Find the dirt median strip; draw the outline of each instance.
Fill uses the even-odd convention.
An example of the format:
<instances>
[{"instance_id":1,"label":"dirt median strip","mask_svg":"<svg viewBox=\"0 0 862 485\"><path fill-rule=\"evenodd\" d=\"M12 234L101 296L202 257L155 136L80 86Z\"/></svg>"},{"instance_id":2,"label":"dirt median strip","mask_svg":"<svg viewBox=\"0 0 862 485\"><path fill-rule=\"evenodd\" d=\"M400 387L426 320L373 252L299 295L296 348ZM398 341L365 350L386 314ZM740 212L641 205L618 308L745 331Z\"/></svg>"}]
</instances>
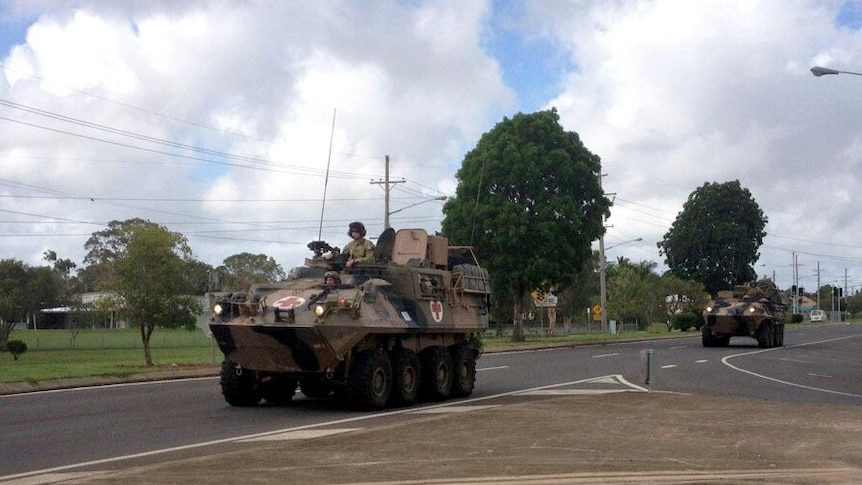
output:
<instances>
[{"instance_id":1,"label":"dirt median strip","mask_svg":"<svg viewBox=\"0 0 862 485\"><path fill-rule=\"evenodd\" d=\"M66 482L128 485L162 483L224 484L241 482L322 484L503 483L546 484L561 483L725 483L862 483L862 409L856 406L802 404L650 392L555 397L529 396L510 404L464 412L420 414L385 425L338 434L310 434L307 439L237 443L235 451L223 451L215 455L164 462L117 471L95 470L99 474Z\"/></svg>"}]
</instances>

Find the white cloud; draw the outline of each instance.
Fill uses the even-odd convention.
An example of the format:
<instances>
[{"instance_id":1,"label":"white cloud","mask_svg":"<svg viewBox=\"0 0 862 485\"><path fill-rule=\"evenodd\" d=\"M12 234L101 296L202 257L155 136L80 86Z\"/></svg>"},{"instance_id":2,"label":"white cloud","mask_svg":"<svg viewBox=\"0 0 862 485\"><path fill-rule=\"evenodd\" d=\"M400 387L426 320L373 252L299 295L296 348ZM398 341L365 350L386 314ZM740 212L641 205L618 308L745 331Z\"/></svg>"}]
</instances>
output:
<instances>
[{"instance_id":1,"label":"white cloud","mask_svg":"<svg viewBox=\"0 0 862 485\"><path fill-rule=\"evenodd\" d=\"M793 251L800 254L805 287L814 287L812 270L821 262L821 283L843 277L845 267L857 286L862 279L862 222L857 218L862 150L857 123L862 116L862 79L849 75L813 77L807 69L818 64L856 72L862 70L861 36L842 1L700 0L525 2L521 26L493 25L492 8L510 9L506 2L351 2L205 1L121 2L92 0L75 2L3 2L0 21L28 23L26 35L1 52L0 97L14 104L1 106L0 160L5 170L0 179L0 254L37 265L45 248L80 262L86 237L113 219L147 218L189 235L193 249L210 265L240 251L265 252L287 267L306 256L305 242L318 236L323 187L328 187L322 238L343 244L345 223L363 219L373 234L382 228L382 193L383 157L390 154L392 178L408 180L393 187L393 210L454 190L454 175L465 153L500 119L525 109L514 102L554 92L545 105L558 107L565 128L578 132L587 147L603 159L606 191L617 194L607 241L609 256L661 262L655 244L667 230L690 193L705 182L740 180L770 217L760 270L777 273L779 286L789 286ZM489 55L486 44L499 30L524 37L520 47L526 54L535 39L570 56L567 64L556 57L545 62L555 69L572 68L524 94L503 83L507 65ZM439 228L440 203L431 201L393 215L394 224Z\"/></svg>"}]
</instances>

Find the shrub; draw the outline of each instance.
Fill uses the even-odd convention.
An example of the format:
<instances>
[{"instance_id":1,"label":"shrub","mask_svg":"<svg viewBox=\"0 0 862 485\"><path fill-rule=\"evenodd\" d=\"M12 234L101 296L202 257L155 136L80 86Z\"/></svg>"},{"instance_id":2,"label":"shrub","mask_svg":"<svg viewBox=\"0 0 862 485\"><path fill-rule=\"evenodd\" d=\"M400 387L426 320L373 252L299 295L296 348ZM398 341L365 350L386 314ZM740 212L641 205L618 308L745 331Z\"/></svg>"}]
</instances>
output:
<instances>
[{"instance_id":1,"label":"shrub","mask_svg":"<svg viewBox=\"0 0 862 485\"><path fill-rule=\"evenodd\" d=\"M791 316L791 323L799 323L803 322L804 318L804 315L799 313L793 313Z\"/></svg>"},{"instance_id":2,"label":"shrub","mask_svg":"<svg viewBox=\"0 0 862 485\"><path fill-rule=\"evenodd\" d=\"M10 352L13 356L13 360L18 360L19 355L23 354L27 350L27 346L25 342L18 340L9 340L6 345L6 350Z\"/></svg>"},{"instance_id":3,"label":"shrub","mask_svg":"<svg viewBox=\"0 0 862 485\"><path fill-rule=\"evenodd\" d=\"M700 316L695 313L691 312L684 312L682 313L674 314L672 318L672 324L673 328L678 329L684 332L696 327Z\"/></svg>"}]
</instances>

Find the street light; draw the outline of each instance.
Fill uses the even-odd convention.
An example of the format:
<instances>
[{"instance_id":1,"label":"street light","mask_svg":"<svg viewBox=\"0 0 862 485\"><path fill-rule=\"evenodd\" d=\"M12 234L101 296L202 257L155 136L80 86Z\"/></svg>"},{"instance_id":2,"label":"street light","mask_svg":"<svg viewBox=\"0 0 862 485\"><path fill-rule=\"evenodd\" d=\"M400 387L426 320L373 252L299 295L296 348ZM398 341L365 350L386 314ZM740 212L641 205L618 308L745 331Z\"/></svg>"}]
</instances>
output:
<instances>
[{"instance_id":1,"label":"street light","mask_svg":"<svg viewBox=\"0 0 862 485\"><path fill-rule=\"evenodd\" d=\"M607 262L605 258L605 251L609 249L633 242L638 242L643 240L641 237L612 245L606 248L604 246L604 236L602 236L599 241L600 261L600 294L601 316L601 329L603 333L607 333L608 329L607 295L607 278L606 274L607 266Z\"/></svg>"},{"instance_id":2,"label":"street light","mask_svg":"<svg viewBox=\"0 0 862 485\"><path fill-rule=\"evenodd\" d=\"M390 227L389 220L389 216L396 213L400 212L406 209L414 207L428 202L435 201L443 201L447 200L447 196L440 196L431 198L412 204L406 206L393 211L387 212L385 215L384 225L384 229L388 229Z\"/></svg>"},{"instance_id":3,"label":"street light","mask_svg":"<svg viewBox=\"0 0 862 485\"><path fill-rule=\"evenodd\" d=\"M829 68L818 66L813 66L810 70L814 76L819 77L825 75L836 75L842 73L862 76L862 73L855 72L849 71L837 70Z\"/></svg>"}]
</instances>

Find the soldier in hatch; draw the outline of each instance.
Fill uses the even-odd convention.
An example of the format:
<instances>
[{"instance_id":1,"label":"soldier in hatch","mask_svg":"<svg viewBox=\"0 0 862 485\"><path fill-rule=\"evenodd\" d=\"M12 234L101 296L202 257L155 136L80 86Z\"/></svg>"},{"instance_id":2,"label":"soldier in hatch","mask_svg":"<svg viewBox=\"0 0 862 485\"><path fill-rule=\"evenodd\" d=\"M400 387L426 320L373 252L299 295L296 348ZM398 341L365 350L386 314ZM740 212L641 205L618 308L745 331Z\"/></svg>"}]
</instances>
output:
<instances>
[{"instance_id":1,"label":"soldier in hatch","mask_svg":"<svg viewBox=\"0 0 862 485\"><path fill-rule=\"evenodd\" d=\"M334 271L327 271L324 276L324 285L327 287L333 287L339 285L341 282L338 272Z\"/></svg>"},{"instance_id":2,"label":"soldier in hatch","mask_svg":"<svg viewBox=\"0 0 862 485\"><path fill-rule=\"evenodd\" d=\"M353 222L349 224L348 234L352 239L347 244L341 252L345 257L345 268L352 268L356 263L364 263L373 262L374 258L374 244L365 238L366 232L365 225L361 222Z\"/></svg>"}]
</instances>

